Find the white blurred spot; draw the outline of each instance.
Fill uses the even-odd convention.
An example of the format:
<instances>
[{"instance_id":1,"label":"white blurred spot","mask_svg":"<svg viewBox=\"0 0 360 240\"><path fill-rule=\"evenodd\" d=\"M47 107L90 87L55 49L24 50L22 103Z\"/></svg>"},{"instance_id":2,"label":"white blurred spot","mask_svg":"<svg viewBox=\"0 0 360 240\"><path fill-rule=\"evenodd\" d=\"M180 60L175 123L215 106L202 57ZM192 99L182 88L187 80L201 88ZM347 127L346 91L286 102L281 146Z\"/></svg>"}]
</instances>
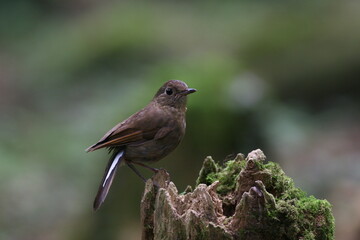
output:
<instances>
[{"instance_id":1,"label":"white blurred spot","mask_svg":"<svg viewBox=\"0 0 360 240\"><path fill-rule=\"evenodd\" d=\"M267 86L264 80L259 77L251 72L247 72L234 79L234 80L229 86L228 93L230 100L231 106L238 108L249 108L253 107L261 101L264 97L267 91Z\"/></svg>"}]
</instances>

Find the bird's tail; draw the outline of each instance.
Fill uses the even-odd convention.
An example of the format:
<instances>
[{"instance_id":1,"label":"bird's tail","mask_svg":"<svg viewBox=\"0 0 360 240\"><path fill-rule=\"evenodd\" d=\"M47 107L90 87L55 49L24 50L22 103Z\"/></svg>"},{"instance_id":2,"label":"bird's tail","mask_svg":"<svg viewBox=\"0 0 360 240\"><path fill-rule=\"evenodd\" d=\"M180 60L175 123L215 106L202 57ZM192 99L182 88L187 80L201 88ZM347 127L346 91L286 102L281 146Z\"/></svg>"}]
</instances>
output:
<instances>
[{"instance_id":1,"label":"bird's tail","mask_svg":"<svg viewBox=\"0 0 360 240\"><path fill-rule=\"evenodd\" d=\"M117 169L119 165L123 159L124 152L123 150L121 151L116 153L112 155L105 170L105 172L103 178L101 182L96 196L93 205L93 209L96 210L99 208L104 201L108 193L115 175Z\"/></svg>"}]
</instances>

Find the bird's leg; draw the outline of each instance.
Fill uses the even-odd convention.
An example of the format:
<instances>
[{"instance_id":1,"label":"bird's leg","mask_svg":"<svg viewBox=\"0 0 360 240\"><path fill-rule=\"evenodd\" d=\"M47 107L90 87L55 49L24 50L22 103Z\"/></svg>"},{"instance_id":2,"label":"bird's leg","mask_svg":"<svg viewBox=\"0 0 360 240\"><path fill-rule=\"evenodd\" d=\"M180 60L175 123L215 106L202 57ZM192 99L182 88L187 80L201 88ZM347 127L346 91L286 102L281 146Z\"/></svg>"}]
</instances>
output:
<instances>
[{"instance_id":1,"label":"bird's leg","mask_svg":"<svg viewBox=\"0 0 360 240\"><path fill-rule=\"evenodd\" d=\"M138 162L133 162L133 163L146 168L154 172L155 173L156 173L160 170L159 169L151 167L145 164Z\"/></svg>"},{"instance_id":2,"label":"bird's leg","mask_svg":"<svg viewBox=\"0 0 360 240\"><path fill-rule=\"evenodd\" d=\"M140 173L135 167L132 163L128 162L126 162L127 164L136 174L138 176L145 182L147 181ZM153 185L157 187L158 189L159 187L159 185L154 181L153 180Z\"/></svg>"},{"instance_id":3,"label":"bird's leg","mask_svg":"<svg viewBox=\"0 0 360 240\"><path fill-rule=\"evenodd\" d=\"M145 182L147 181L146 178L143 177L140 173L135 167L133 164L127 161L126 162L126 163L136 174L138 176Z\"/></svg>"}]
</instances>

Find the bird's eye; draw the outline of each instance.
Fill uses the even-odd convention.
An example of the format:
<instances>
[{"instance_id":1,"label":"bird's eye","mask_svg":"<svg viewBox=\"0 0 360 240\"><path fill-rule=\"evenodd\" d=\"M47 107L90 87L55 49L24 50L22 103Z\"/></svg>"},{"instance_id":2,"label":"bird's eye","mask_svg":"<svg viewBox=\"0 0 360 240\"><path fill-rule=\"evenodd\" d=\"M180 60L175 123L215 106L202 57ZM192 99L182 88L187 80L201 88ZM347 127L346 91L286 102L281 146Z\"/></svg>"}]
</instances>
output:
<instances>
[{"instance_id":1,"label":"bird's eye","mask_svg":"<svg viewBox=\"0 0 360 240\"><path fill-rule=\"evenodd\" d=\"M170 88L166 88L166 90L165 91L167 95L172 95L173 94L173 90Z\"/></svg>"}]
</instances>

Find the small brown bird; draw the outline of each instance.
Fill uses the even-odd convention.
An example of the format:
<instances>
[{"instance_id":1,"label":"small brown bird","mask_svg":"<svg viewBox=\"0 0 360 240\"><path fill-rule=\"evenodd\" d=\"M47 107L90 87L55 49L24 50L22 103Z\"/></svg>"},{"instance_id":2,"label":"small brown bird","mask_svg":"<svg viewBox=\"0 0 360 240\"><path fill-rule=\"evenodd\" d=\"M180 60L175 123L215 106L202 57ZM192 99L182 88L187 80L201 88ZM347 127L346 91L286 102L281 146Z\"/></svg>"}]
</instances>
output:
<instances>
[{"instance_id":1,"label":"small brown bird","mask_svg":"<svg viewBox=\"0 0 360 240\"><path fill-rule=\"evenodd\" d=\"M167 155L176 148L182 139L185 133L186 124L185 117L187 95L196 92L196 90L188 87L185 83L179 80L169 80L158 91L152 100L147 106L124 121L118 124L109 131L95 144L85 150L89 152L102 148L108 148L112 155L106 168L105 173L98 190L93 206L94 210L98 209L104 201L107 195L118 167L121 163L125 163L141 178L146 181L133 165L133 163L150 169L156 172L156 169L150 167L144 164L144 162L153 162L161 159Z\"/></svg>"}]
</instances>

